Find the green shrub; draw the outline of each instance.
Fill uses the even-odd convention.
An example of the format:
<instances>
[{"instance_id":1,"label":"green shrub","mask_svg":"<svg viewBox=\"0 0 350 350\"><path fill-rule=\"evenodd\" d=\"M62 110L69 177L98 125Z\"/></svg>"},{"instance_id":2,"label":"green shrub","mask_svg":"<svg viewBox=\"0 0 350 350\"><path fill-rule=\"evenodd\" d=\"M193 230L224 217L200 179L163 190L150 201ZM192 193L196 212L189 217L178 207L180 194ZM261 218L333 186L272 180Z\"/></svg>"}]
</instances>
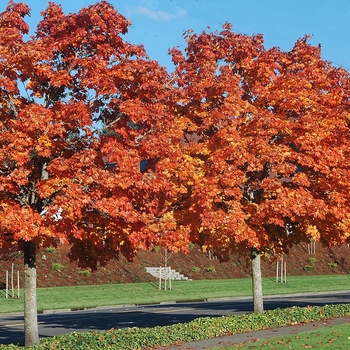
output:
<instances>
[{"instance_id":1,"label":"green shrub","mask_svg":"<svg viewBox=\"0 0 350 350\"><path fill-rule=\"evenodd\" d=\"M90 276L91 275L91 271L87 269L85 270L80 270L79 273L81 276Z\"/></svg>"},{"instance_id":2,"label":"green shrub","mask_svg":"<svg viewBox=\"0 0 350 350\"><path fill-rule=\"evenodd\" d=\"M51 338L42 338L40 345L36 345L33 349L42 350L54 349L77 350L89 349L93 350L101 349L105 350L110 349L114 349L125 350L163 347L182 342L188 342L201 340L241 333L260 330L312 322L347 316L350 315L350 304L335 304L335 305L299 307L296 306L291 308L270 310L260 314L254 313L232 316L212 317L214 318L206 317L198 318L188 323L181 324L175 324L168 326L159 326L152 328L141 328L135 327L123 329L112 329L108 331L100 332L91 331L86 333L73 333L55 336ZM19 349L13 345L8 346L0 345L1 350L6 350Z\"/></svg>"},{"instance_id":3,"label":"green shrub","mask_svg":"<svg viewBox=\"0 0 350 350\"><path fill-rule=\"evenodd\" d=\"M314 264L316 262L316 258L312 257L313 258L310 258L306 261L310 264Z\"/></svg>"},{"instance_id":4,"label":"green shrub","mask_svg":"<svg viewBox=\"0 0 350 350\"><path fill-rule=\"evenodd\" d=\"M47 253L52 253L56 251L56 248L54 247L47 247L46 250Z\"/></svg>"},{"instance_id":5,"label":"green shrub","mask_svg":"<svg viewBox=\"0 0 350 350\"><path fill-rule=\"evenodd\" d=\"M153 249L154 252L158 253L160 249L160 247L159 246L155 246Z\"/></svg>"},{"instance_id":6,"label":"green shrub","mask_svg":"<svg viewBox=\"0 0 350 350\"><path fill-rule=\"evenodd\" d=\"M191 268L192 272L199 273L201 271L200 267L196 266L192 266L192 270Z\"/></svg>"},{"instance_id":7,"label":"green shrub","mask_svg":"<svg viewBox=\"0 0 350 350\"><path fill-rule=\"evenodd\" d=\"M315 267L312 265L305 265L304 268L305 271L310 271Z\"/></svg>"},{"instance_id":8,"label":"green shrub","mask_svg":"<svg viewBox=\"0 0 350 350\"><path fill-rule=\"evenodd\" d=\"M64 265L58 262L52 262L51 267L52 265L52 270L56 271L60 271L64 266Z\"/></svg>"},{"instance_id":9,"label":"green shrub","mask_svg":"<svg viewBox=\"0 0 350 350\"><path fill-rule=\"evenodd\" d=\"M333 262L329 263L328 262L328 266L331 268L335 268L339 265L337 263Z\"/></svg>"},{"instance_id":10,"label":"green shrub","mask_svg":"<svg viewBox=\"0 0 350 350\"><path fill-rule=\"evenodd\" d=\"M206 270L208 272L210 272L215 273L216 271L215 266L211 265L207 267Z\"/></svg>"},{"instance_id":11,"label":"green shrub","mask_svg":"<svg viewBox=\"0 0 350 350\"><path fill-rule=\"evenodd\" d=\"M188 246L190 250L194 250L193 249L195 246L195 244L191 243L190 242Z\"/></svg>"}]
</instances>

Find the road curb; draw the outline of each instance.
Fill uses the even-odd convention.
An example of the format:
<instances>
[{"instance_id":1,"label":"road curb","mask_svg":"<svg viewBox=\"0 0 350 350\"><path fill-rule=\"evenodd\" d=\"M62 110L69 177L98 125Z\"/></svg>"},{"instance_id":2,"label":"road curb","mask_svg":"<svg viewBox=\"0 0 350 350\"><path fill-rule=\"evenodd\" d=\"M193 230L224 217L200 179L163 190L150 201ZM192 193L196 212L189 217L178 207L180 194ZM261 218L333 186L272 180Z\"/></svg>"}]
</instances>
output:
<instances>
[{"instance_id":1,"label":"road curb","mask_svg":"<svg viewBox=\"0 0 350 350\"><path fill-rule=\"evenodd\" d=\"M57 313L66 312L70 312L73 310L71 309L55 309L51 310L44 310L40 313L43 314L50 314ZM38 313L39 315L39 312Z\"/></svg>"}]
</instances>

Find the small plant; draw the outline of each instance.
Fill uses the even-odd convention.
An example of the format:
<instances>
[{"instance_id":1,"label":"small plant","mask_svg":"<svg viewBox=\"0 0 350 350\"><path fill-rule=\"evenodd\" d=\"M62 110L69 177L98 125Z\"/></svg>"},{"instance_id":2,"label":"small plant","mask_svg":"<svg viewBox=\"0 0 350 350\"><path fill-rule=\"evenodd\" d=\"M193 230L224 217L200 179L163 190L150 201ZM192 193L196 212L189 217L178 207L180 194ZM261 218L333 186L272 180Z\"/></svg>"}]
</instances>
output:
<instances>
[{"instance_id":1,"label":"small plant","mask_svg":"<svg viewBox=\"0 0 350 350\"><path fill-rule=\"evenodd\" d=\"M64 266L64 265L58 262L52 262L52 270L57 271L61 271L61 270Z\"/></svg>"},{"instance_id":2,"label":"small plant","mask_svg":"<svg viewBox=\"0 0 350 350\"><path fill-rule=\"evenodd\" d=\"M22 257L23 252L21 251L14 251L12 254L14 258L18 258Z\"/></svg>"},{"instance_id":3,"label":"small plant","mask_svg":"<svg viewBox=\"0 0 350 350\"><path fill-rule=\"evenodd\" d=\"M47 247L46 250L47 253L52 253L56 251L56 248L54 247Z\"/></svg>"},{"instance_id":4,"label":"small plant","mask_svg":"<svg viewBox=\"0 0 350 350\"><path fill-rule=\"evenodd\" d=\"M154 252L158 253L160 249L160 247L159 246L155 246L153 249Z\"/></svg>"},{"instance_id":5,"label":"small plant","mask_svg":"<svg viewBox=\"0 0 350 350\"><path fill-rule=\"evenodd\" d=\"M207 267L206 270L208 272L210 272L215 273L216 271L215 266L211 265Z\"/></svg>"},{"instance_id":6,"label":"small plant","mask_svg":"<svg viewBox=\"0 0 350 350\"><path fill-rule=\"evenodd\" d=\"M310 258L306 261L310 264L314 264L316 262L316 258L312 257L313 258Z\"/></svg>"},{"instance_id":7,"label":"small plant","mask_svg":"<svg viewBox=\"0 0 350 350\"><path fill-rule=\"evenodd\" d=\"M188 246L190 250L194 250L192 249L196 246L192 243L188 243L190 244Z\"/></svg>"},{"instance_id":8,"label":"small plant","mask_svg":"<svg viewBox=\"0 0 350 350\"><path fill-rule=\"evenodd\" d=\"M305 265L303 269L306 271L310 271L315 267L312 265Z\"/></svg>"},{"instance_id":9,"label":"small plant","mask_svg":"<svg viewBox=\"0 0 350 350\"><path fill-rule=\"evenodd\" d=\"M265 257L268 259L272 258L271 257L271 254L267 252L264 252L263 255Z\"/></svg>"},{"instance_id":10,"label":"small plant","mask_svg":"<svg viewBox=\"0 0 350 350\"><path fill-rule=\"evenodd\" d=\"M328 266L331 268L335 268L339 265L337 263L333 262L329 263L328 262Z\"/></svg>"},{"instance_id":11,"label":"small plant","mask_svg":"<svg viewBox=\"0 0 350 350\"><path fill-rule=\"evenodd\" d=\"M199 273L201 269L199 268L201 267L196 266L192 266L192 272Z\"/></svg>"},{"instance_id":12,"label":"small plant","mask_svg":"<svg viewBox=\"0 0 350 350\"><path fill-rule=\"evenodd\" d=\"M87 269L85 270L80 270L79 273L81 276L90 276L91 275L91 271Z\"/></svg>"}]
</instances>

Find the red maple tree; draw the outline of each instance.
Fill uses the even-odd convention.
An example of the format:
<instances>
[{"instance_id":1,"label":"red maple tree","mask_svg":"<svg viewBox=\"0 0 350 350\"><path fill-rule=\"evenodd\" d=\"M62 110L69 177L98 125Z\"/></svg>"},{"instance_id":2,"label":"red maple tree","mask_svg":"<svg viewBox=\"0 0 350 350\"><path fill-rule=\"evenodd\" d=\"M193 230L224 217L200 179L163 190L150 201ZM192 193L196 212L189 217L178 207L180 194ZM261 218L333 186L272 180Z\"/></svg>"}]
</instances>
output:
<instances>
[{"instance_id":1,"label":"red maple tree","mask_svg":"<svg viewBox=\"0 0 350 350\"><path fill-rule=\"evenodd\" d=\"M215 251L223 258L227 258L234 249L251 253L253 265L253 287L256 298L255 311L263 311L260 267L260 253L285 253L292 244L315 239L327 245L339 244L349 240L349 176L350 166L348 160L350 150L349 125L349 75L347 71L333 66L321 57L320 47L309 45L308 37L300 38L289 52L283 52L277 47L265 49L262 35L250 36L232 32L230 24L225 24L221 32L196 34L191 31L185 33L186 44L185 55L178 49L171 50L176 67L174 77L180 90L177 106L179 113L187 119L187 140L184 149L195 165L190 198L186 202L192 215L192 223L198 222L193 233L204 246Z\"/></svg>"},{"instance_id":2,"label":"red maple tree","mask_svg":"<svg viewBox=\"0 0 350 350\"><path fill-rule=\"evenodd\" d=\"M172 115L166 107L172 87L166 70L148 58L143 48L124 41L121 36L126 33L130 22L105 1L82 9L78 13L66 15L58 4L50 3L44 12L33 36L28 38L29 28L24 19L31 12L27 5L10 1L5 11L0 14L0 127L1 131L0 150L0 249L5 250L17 243L24 252L25 270L25 345L31 345L39 341L36 317L35 281L36 277L35 252L37 247L65 243L72 244L70 258L78 261L79 265L92 268L105 264L107 260L122 254L131 259L139 249L151 248L156 244L162 244L174 250L186 249L188 229L177 224L172 212L172 203L177 201L182 192L167 174L170 156L177 155L169 147L169 140L177 137Z\"/></svg>"}]
</instances>

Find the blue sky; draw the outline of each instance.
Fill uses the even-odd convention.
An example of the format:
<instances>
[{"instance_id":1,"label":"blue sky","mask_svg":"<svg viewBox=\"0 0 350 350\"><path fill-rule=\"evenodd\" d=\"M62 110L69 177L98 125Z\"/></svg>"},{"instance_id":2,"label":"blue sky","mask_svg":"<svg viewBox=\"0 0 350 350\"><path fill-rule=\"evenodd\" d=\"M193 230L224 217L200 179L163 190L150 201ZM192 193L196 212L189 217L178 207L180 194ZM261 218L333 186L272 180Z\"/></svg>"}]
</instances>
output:
<instances>
[{"instance_id":1,"label":"blue sky","mask_svg":"<svg viewBox=\"0 0 350 350\"><path fill-rule=\"evenodd\" d=\"M143 44L151 58L156 60L171 71L173 67L167 50L175 46L184 47L185 45L182 35L185 30L192 29L198 33L204 30L209 26L211 30L220 30L223 23L228 22L233 25L233 30L250 35L259 33L264 34L266 47L279 46L283 50L290 50L297 39L307 34L313 35L312 44L321 44L323 58L332 62L336 66L342 66L350 72L350 0L110 0L109 2L121 13L133 22L126 39L136 44ZM28 21L33 31L40 18L40 11L47 7L48 2L40 0L22 0L32 8L32 15ZM81 8L97 2L89 0L59 0L54 2L61 4L66 13L76 12ZM1 0L0 11L5 9L8 0Z\"/></svg>"}]
</instances>

